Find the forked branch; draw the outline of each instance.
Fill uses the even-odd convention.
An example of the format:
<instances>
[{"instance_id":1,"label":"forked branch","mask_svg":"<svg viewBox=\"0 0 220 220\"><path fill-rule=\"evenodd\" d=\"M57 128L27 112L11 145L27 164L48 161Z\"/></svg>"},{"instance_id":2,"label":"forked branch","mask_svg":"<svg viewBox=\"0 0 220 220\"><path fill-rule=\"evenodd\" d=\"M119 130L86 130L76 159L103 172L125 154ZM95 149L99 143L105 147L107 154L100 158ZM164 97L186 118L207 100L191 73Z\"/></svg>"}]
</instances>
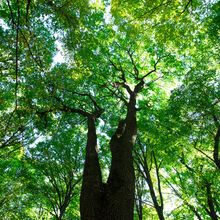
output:
<instances>
[{"instance_id":1,"label":"forked branch","mask_svg":"<svg viewBox=\"0 0 220 220\"><path fill-rule=\"evenodd\" d=\"M139 75L139 71L133 57L133 52L132 52L129 50L131 49L127 50L128 55L130 59L131 63L132 64L135 76L136 81L137 80L140 80Z\"/></svg>"},{"instance_id":2,"label":"forked branch","mask_svg":"<svg viewBox=\"0 0 220 220\"><path fill-rule=\"evenodd\" d=\"M126 89L126 90L130 95L132 94L132 90L131 89L126 83L126 79L125 72L121 65L120 66L119 68L112 60L109 60L111 64L114 68L115 70L121 73L121 76L119 78L123 81L121 82L115 82L114 84L117 86L121 86Z\"/></svg>"}]
</instances>

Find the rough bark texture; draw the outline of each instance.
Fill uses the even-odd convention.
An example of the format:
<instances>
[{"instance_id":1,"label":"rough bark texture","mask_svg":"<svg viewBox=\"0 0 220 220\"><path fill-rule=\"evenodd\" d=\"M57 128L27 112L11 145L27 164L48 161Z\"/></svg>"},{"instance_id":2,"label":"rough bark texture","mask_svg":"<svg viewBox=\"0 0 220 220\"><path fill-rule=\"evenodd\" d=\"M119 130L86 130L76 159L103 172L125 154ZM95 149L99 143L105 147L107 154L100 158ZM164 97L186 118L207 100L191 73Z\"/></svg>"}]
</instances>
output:
<instances>
[{"instance_id":1,"label":"rough bark texture","mask_svg":"<svg viewBox=\"0 0 220 220\"><path fill-rule=\"evenodd\" d=\"M96 151L96 145L97 141L95 125L95 119L101 115L100 111L93 115L83 112L83 116L88 117L88 135L86 152L86 156L80 202L81 220L88 220L98 219L107 220L133 220L135 192L135 177L132 152L135 142L137 133L136 108L136 99L137 95L142 89L144 85L144 78L146 77L156 70L156 63L154 69L141 78L139 78L137 72L136 80L140 80L132 92L131 88L126 83L125 75L123 70L120 70L122 74L121 78L123 81L120 85L127 90L130 96L129 101L125 101L127 106L127 114L125 120L121 120L115 133L112 137L110 142L110 146L112 157L110 172L107 184L102 183L101 172L98 159L98 155ZM95 105L97 107L96 102Z\"/></svg>"},{"instance_id":2,"label":"rough bark texture","mask_svg":"<svg viewBox=\"0 0 220 220\"><path fill-rule=\"evenodd\" d=\"M112 161L111 165L110 174L107 183L108 189L107 196L107 200L106 219L121 219L132 220L133 218L134 205L135 181L132 152L136 136L137 131L136 114L136 110L135 106L136 102L136 97L134 95L130 97L130 101L128 104L128 108L127 115L125 120L120 121L117 129L110 142L110 146L112 155Z\"/></svg>"},{"instance_id":3,"label":"rough bark texture","mask_svg":"<svg viewBox=\"0 0 220 220\"><path fill-rule=\"evenodd\" d=\"M92 117L88 117L88 132L87 137L86 156L84 168L83 179L80 200L80 205L81 219L84 220L97 220L102 219L102 206L101 208L102 202L102 180L100 167L98 159L98 155L96 149L97 144L97 140L95 124L95 119Z\"/></svg>"},{"instance_id":4,"label":"rough bark texture","mask_svg":"<svg viewBox=\"0 0 220 220\"><path fill-rule=\"evenodd\" d=\"M102 181L101 172L98 159L98 155L96 151L97 139L95 125L95 119L92 117L88 117L88 132L85 164L84 169L80 203L81 220L97 220L101 219L112 220L132 220L134 209L135 179L132 152L137 132L136 113L135 103L136 105L136 95L132 95L128 104L128 109L126 119L119 122L118 127L110 142L110 147L112 155L112 160L109 178L108 179L107 184L103 184Z\"/></svg>"}]
</instances>

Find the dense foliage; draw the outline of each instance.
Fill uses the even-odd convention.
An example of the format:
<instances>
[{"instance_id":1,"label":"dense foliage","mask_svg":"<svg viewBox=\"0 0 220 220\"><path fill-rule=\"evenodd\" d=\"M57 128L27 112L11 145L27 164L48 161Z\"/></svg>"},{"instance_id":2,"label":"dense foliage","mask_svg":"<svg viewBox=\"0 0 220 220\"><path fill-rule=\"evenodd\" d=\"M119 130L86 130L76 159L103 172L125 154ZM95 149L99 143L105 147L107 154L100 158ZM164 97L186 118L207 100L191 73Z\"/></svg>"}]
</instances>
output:
<instances>
[{"instance_id":1,"label":"dense foliage","mask_svg":"<svg viewBox=\"0 0 220 220\"><path fill-rule=\"evenodd\" d=\"M107 181L111 163L111 155L109 142L115 131L120 120L126 117L129 99L129 89L135 89L138 84L143 81L143 88L138 92L136 105L137 113L137 136L133 152L135 172L135 202L134 219L210 219L217 220L220 216L220 158L219 151L220 129L220 66L219 62L220 22L220 2L208 0L167 0L141 1L133 0L119 1L97 0L83 1L53 0L26 1L16 0L1 0L0 5L0 159L0 219L80 219L79 200L86 154L87 130L86 116L98 112L98 116L95 121L97 130L99 163L102 171L103 179Z\"/></svg>"}]
</instances>

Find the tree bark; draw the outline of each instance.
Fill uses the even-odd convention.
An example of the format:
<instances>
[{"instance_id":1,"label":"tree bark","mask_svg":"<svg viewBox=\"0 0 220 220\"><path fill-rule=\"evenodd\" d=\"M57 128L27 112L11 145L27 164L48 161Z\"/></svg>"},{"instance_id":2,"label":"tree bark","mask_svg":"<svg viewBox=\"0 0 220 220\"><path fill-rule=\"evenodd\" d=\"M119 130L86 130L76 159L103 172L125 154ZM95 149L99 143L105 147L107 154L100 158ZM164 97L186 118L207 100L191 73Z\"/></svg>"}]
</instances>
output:
<instances>
[{"instance_id":1,"label":"tree bark","mask_svg":"<svg viewBox=\"0 0 220 220\"><path fill-rule=\"evenodd\" d=\"M157 197L154 190L153 184L150 173L148 166L148 165L146 162L144 169L145 175L146 173L146 178L145 178L149 188L151 197L155 208L158 216L160 220L164 220L163 210L163 206L161 204L160 206L157 200Z\"/></svg>"},{"instance_id":2,"label":"tree bark","mask_svg":"<svg viewBox=\"0 0 220 220\"><path fill-rule=\"evenodd\" d=\"M98 155L96 150L97 144L97 138L95 124L95 118L91 116L89 117L88 118L88 130L87 137L86 156L84 168L82 186L80 200L80 204L81 220L102 220L102 180L100 167L98 159Z\"/></svg>"},{"instance_id":3,"label":"tree bark","mask_svg":"<svg viewBox=\"0 0 220 220\"><path fill-rule=\"evenodd\" d=\"M219 170L220 168L220 163L219 152L219 148L220 132L220 126L219 126L216 133L214 140L214 150L213 154L214 160L215 163Z\"/></svg>"},{"instance_id":4,"label":"tree bark","mask_svg":"<svg viewBox=\"0 0 220 220\"><path fill-rule=\"evenodd\" d=\"M138 215L138 219L141 220L143 219L143 202L140 200L139 199L137 203L138 203L136 206L137 213Z\"/></svg>"},{"instance_id":5,"label":"tree bark","mask_svg":"<svg viewBox=\"0 0 220 220\"><path fill-rule=\"evenodd\" d=\"M98 159L98 155L96 151L97 140L95 124L95 118L97 117L91 115L87 116L88 120L88 128L86 152L86 156L84 168L83 178L80 201L81 220L133 220L135 191L135 176L134 172L132 152L136 137L137 132L136 111L136 93L132 91L127 108L127 114L125 120L121 120L115 133L112 137L110 143L110 147L112 155L111 168L107 184L102 183L101 172Z\"/></svg>"},{"instance_id":6,"label":"tree bark","mask_svg":"<svg viewBox=\"0 0 220 220\"><path fill-rule=\"evenodd\" d=\"M207 181L206 186L206 190L207 202L209 209L208 213L212 220L218 220L218 217L216 212L215 209L213 198L212 197L211 186Z\"/></svg>"},{"instance_id":7,"label":"tree bark","mask_svg":"<svg viewBox=\"0 0 220 220\"><path fill-rule=\"evenodd\" d=\"M135 142L137 130L136 115L136 110L135 106L136 102L136 97L134 95L130 97L130 101L128 105L128 109L126 119L120 121L117 129L115 133L112 137L110 142L110 146L112 155L112 159L110 173L107 183L107 200L106 219L110 220L123 220L133 220L135 189L135 177L133 163L132 150Z\"/></svg>"}]
</instances>

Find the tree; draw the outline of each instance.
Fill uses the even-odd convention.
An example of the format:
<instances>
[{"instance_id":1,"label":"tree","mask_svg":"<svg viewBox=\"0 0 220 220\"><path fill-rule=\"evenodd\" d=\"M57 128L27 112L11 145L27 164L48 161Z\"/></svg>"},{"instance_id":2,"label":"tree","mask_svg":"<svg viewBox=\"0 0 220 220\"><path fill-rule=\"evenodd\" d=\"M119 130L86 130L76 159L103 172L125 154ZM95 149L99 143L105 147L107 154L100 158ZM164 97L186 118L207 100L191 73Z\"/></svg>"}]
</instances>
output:
<instances>
[{"instance_id":1,"label":"tree","mask_svg":"<svg viewBox=\"0 0 220 220\"><path fill-rule=\"evenodd\" d=\"M153 148L152 150L151 147L152 145L148 139L148 141L147 146L143 146L140 141L139 139L138 145L139 143L139 148L135 151L136 159L135 163L137 167L140 176L142 176L146 182L149 188L150 193L152 201L153 201L153 205L155 208L159 219L161 220L165 219L164 216L163 212L164 206L164 201L161 184L161 178L159 172L160 166L160 162L159 165L155 154ZM151 173L152 165L154 163L157 181L157 188L158 192L156 195L156 190L154 185L152 175ZM147 148L151 149L151 150L148 150Z\"/></svg>"},{"instance_id":2,"label":"tree","mask_svg":"<svg viewBox=\"0 0 220 220\"><path fill-rule=\"evenodd\" d=\"M17 157L18 164L16 170L24 165L26 172L31 176L25 175L25 184L18 184L22 196L23 212L19 215L26 219L34 214L48 218L67 219L77 208L79 195L78 184L82 177L80 196L80 219L134 219L135 189L135 180L137 180L137 211L139 218L148 218L143 200L150 196L159 219L175 218L208 218L217 219L219 200L215 194L218 190L219 150L219 99L217 79L219 74L217 45L218 39L218 27L213 22L218 19L218 3L196 0L182 1L178 0L149 2L143 1L76 1L72 2L67 0L53 1L40 0L40 4L31 0L23 4L18 0L3 0L1 4L0 50L3 55L1 61L1 88L0 103L3 103L0 116L2 123L0 134L0 143L1 155L10 161L13 154L22 151L22 157ZM183 203L182 208L174 207L169 214L166 208L167 198L163 192L168 190L174 194L178 204ZM55 63L53 59L57 43L62 45L65 63ZM13 187L18 186L9 173L5 177L11 180ZM39 197L35 205L33 198L34 192L39 192ZM5 203L7 196L7 192L0 202ZM135 178L134 162L137 169ZM141 141L136 141L137 134ZM85 166L82 172L82 162ZM16 197L15 191L12 196Z\"/></svg>"},{"instance_id":3,"label":"tree","mask_svg":"<svg viewBox=\"0 0 220 220\"><path fill-rule=\"evenodd\" d=\"M69 212L68 207L73 203L74 197L77 197L78 192L79 188L79 184L81 180L81 170L80 151L79 145L73 147L70 140L73 139L77 139L73 132L67 131L64 137L58 130L56 134L58 137L53 138L53 140L45 143L41 142L36 148L31 148L30 150L31 154L27 160L31 167L32 171L29 175L33 178L29 183L27 187L30 192L35 192L39 198L35 202L39 204L39 207L57 219L63 219L63 216L67 216L70 218L74 218L75 216ZM59 140L61 139L65 140L65 146L61 145L62 141ZM70 139L64 138L69 135L72 137Z\"/></svg>"}]
</instances>

